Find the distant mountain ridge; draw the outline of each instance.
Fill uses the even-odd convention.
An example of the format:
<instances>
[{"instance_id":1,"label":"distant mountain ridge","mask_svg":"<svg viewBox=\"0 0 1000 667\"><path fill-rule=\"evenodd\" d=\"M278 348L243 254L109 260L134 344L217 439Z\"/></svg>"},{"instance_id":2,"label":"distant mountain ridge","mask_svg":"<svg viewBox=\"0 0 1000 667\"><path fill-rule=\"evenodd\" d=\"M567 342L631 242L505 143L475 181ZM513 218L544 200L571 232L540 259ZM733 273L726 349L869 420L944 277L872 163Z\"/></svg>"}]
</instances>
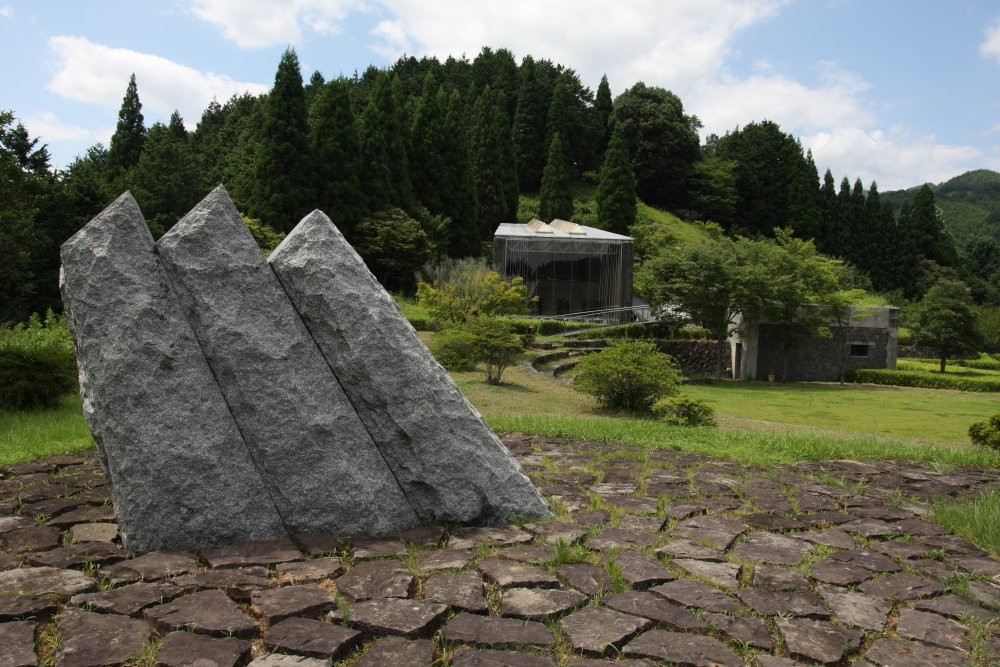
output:
<instances>
[{"instance_id":1,"label":"distant mountain ridge","mask_svg":"<svg viewBox=\"0 0 1000 667\"><path fill-rule=\"evenodd\" d=\"M943 212L945 224L955 240L956 246L961 252L969 240L978 235L995 238L1000 242L1000 173L987 169L977 169L962 174L940 184L928 184L934 192L937 204ZM880 197L891 202L898 212L901 205L912 198L921 185L906 189L880 193Z\"/></svg>"}]
</instances>

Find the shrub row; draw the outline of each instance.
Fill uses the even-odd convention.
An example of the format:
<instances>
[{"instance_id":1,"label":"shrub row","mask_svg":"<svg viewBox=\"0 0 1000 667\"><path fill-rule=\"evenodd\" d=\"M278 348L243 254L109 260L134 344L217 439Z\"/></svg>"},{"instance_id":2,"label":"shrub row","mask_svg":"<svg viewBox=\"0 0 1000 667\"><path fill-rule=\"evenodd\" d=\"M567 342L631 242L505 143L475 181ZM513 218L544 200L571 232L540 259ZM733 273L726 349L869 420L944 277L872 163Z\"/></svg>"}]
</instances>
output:
<instances>
[{"instance_id":1,"label":"shrub row","mask_svg":"<svg viewBox=\"0 0 1000 667\"><path fill-rule=\"evenodd\" d=\"M846 378L850 382L935 389L946 389L975 392L1000 392L1000 377L956 377L928 371L876 369L851 369L847 371Z\"/></svg>"},{"instance_id":2,"label":"shrub row","mask_svg":"<svg viewBox=\"0 0 1000 667\"><path fill-rule=\"evenodd\" d=\"M28 322L0 332L0 408L26 409L55 407L63 396L75 388L77 376L74 347L64 317L58 316L49 311L43 320L34 314Z\"/></svg>"},{"instance_id":3,"label":"shrub row","mask_svg":"<svg viewBox=\"0 0 1000 667\"><path fill-rule=\"evenodd\" d=\"M953 362L956 365L979 370L1000 371L1000 359L995 355L981 354L977 359L960 359Z\"/></svg>"},{"instance_id":4,"label":"shrub row","mask_svg":"<svg viewBox=\"0 0 1000 667\"><path fill-rule=\"evenodd\" d=\"M647 324L639 323L633 323L604 328L593 332L592 336L596 338L617 339L687 340L712 340L712 336L710 331L701 327L689 326L678 327L675 322L661 321Z\"/></svg>"}]
</instances>

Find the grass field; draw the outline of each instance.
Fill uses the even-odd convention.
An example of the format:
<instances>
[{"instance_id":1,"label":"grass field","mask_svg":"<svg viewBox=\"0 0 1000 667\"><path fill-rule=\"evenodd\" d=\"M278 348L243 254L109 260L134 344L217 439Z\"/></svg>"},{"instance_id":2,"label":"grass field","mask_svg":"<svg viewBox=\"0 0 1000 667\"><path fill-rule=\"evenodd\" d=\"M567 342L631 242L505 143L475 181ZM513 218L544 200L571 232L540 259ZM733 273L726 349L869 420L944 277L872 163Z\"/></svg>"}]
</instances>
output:
<instances>
[{"instance_id":1,"label":"grass field","mask_svg":"<svg viewBox=\"0 0 1000 667\"><path fill-rule=\"evenodd\" d=\"M93 441L83 418L79 397L69 395L58 408L52 410L16 411L0 410L0 466L33 459L52 454L84 450L93 447Z\"/></svg>"}]
</instances>

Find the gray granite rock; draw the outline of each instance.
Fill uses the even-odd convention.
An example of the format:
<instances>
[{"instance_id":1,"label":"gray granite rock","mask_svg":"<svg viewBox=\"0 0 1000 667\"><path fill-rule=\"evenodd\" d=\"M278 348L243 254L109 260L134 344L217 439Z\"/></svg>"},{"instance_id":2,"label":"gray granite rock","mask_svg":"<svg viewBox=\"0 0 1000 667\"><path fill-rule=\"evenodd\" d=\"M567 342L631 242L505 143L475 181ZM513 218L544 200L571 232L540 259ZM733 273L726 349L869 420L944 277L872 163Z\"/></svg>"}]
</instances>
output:
<instances>
[{"instance_id":1,"label":"gray granite rock","mask_svg":"<svg viewBox=\"0 0 1000 667\"><path fill-rule=\"evenodd\" d=\"M419 521L339 383L266 262L224 188L218 186L156 243L156 250L175 289L184 315L188 318L263 479L267 491L290 532L307 532L383 534L416 526Z\"/></svg>"},{"instance_id":2,"label":"gray granite rock","mask_svg":"<svg viewBox=\"0 0 1000 667\"><path fill-rule=\"evenodd\" d=\"M154 252L153 240L135 200L126 192L61 246L61 289L68 321L76 346L83 410L108 477L123 542L130 551L144 552L164 547L191 548L241 539L270 539L287 535L174 292Z\"/></svg>"},{"instance_id":3,"label":"gray granite rock","mask_svg":"<svg viewBox=\"0 0 1000 667\"><path fill-rule=\"evenodd\" d=\"M419 339L390 296L326 215L316 210L300 222L267 259L339 381L417 515L426 523L476 523L505 524L515 517L542 518L551 514L546 504L514 459Z\"/></svg>"}]
</instances>

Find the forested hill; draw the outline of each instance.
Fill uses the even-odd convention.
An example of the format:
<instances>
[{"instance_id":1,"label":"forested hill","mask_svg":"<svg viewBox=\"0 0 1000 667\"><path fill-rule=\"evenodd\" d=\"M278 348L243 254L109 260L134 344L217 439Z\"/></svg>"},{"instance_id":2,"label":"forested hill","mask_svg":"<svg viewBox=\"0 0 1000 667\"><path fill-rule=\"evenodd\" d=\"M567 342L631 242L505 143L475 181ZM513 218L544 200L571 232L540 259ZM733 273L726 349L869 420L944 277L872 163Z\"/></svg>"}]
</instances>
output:
<instances>
[{"instance_id":1,"label":"forested hill","mask_svg":"<svg viewBox=\"0 0 1000 667\"><path fill-rule=\"evenodd\" d=\"M985 168L967 172L937 185L928 184L935 194L937 204L941 209L945 224L953 237L958 248L963 249L978 236L993 238L1000 241L1000 173ZM881 196L892 204L897 210L907 201L911 200L920 186L885 193Z\"/></svg>"}]
</instances>

